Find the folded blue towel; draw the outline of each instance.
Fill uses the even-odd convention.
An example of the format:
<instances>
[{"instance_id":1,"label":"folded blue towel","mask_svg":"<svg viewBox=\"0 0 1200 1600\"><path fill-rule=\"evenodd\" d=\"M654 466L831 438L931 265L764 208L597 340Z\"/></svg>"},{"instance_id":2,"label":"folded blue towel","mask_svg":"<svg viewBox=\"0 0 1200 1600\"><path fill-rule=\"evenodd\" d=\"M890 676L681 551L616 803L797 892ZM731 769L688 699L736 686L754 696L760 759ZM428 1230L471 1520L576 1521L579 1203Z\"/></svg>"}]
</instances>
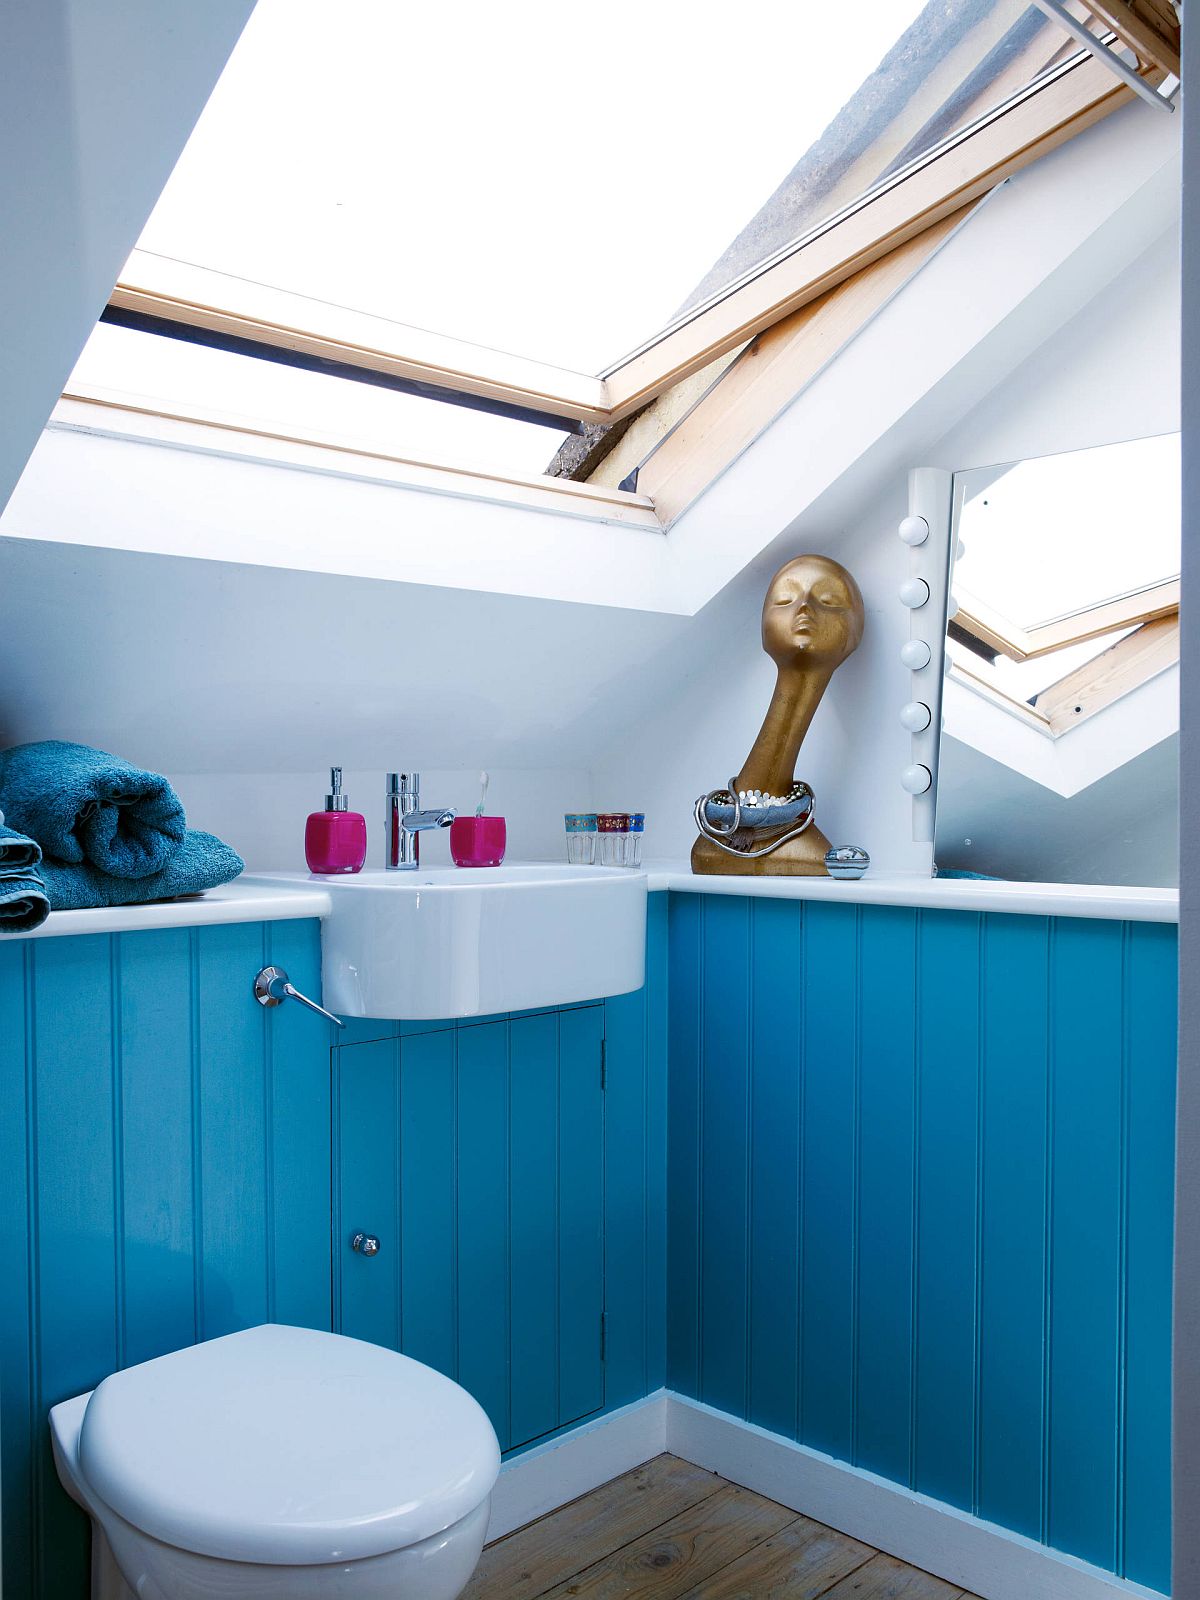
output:
<instances>
[{"instance_id":1,"label":"folded blue towel","mask_svg":"<svg viewBox=\"0 0 1200 1600\"><path fill-rule=\"evenodd\" d=\"M30 871L26 874L13 873L0 875L0 935L30 932L44 922L50 911L50 904L42 879Z\"/></svg>"},{"instance_id":2,"label":"folded blue towel","mask_svg":"<svg viewBox=\"0 0 1200 1600\"><path fill-rule=\"evenodd\" d=\"M28 869L35 868L42 859L42 850L35 841L3 824L3 813L0 813L0 876L26 873Z\"/></svg>"},{"instance_id":3,"label":"folded blue towel","mask_svg":"<svg viewBox=\"0 0 1200 1600\"><path fill-rule=\"evenodd\" d=\"M162 872L182 845L187 830L184 809L165 777L139 769L103 751L62 741L46 741L13 747L0 753L0 808L8 825L38 841L47 856L71 865L86 865L117 878L143 880Z\"/></svg>"},{"instance_id":4,"label":"folded blue towel","mask_svg":"<svg viewBox=\"0 0 1200 1600\"><path fill-rule=\"evenodd\" d=\"M242 857L214 836L195 830L187 830L182 844L163 870L135 879L112 877L86 862L71 866L47 859L39 869L52 910L62 910L120 906L198 894L234 879L244 868Z\"/></svg>"}]
</instances>

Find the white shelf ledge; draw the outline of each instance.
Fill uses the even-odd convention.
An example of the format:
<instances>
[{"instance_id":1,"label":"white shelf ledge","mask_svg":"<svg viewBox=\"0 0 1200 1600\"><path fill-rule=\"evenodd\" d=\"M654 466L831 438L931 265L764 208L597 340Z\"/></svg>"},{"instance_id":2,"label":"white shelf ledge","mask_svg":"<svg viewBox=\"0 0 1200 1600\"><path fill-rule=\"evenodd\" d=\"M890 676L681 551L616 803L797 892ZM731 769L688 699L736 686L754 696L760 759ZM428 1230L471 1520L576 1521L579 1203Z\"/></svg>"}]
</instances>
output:
<instances>
[{"instance_id":1,"label":"white shelf ledge","mask_svg":"<svg viewBox=\"0 0 1200 1600\"><path fill-rule=\"evenodd\" d=\"M938 909L1134 921L1179 922L1179 891L1165 888L927 878L923 875L870 871L858 881L799 877L785 878L693 875L686 861L651 861L646 864L649 890L769 898L797 899Z\"/></svg>"},{"instance_id":2,"label":"white shelf ledge","mask_svg":"<svg viewBox=\"0 0 1200 1600\"><path fill-rule=\"evenodd\" d=\"M238 880L198 896L142 905L51 912L45 923L31 932L0 935L5 940L121 933L181 927L325 917L332 911L329 891L319 886L275 887Z\"/></svg>"},{"instance_id":3,"label":"white shelf ledge","mask_svg":"<svg viewBox=\"0 0 1200 1600\"><path fill-rule=\"evenodd\" d=\"M650 860L645 867L648 891L821 901L1001 913L1178 923L1179 892L1164 888L937 879L911 874L869 871L863 879L727 877L693 875L685 861ZM146 905L54 912L33 932L0 935L3 940L119 933L192 926L327 917L333 909L329 890L317 881L271 882L247 877L196 897Z\"/></svg>"}]
</instances>

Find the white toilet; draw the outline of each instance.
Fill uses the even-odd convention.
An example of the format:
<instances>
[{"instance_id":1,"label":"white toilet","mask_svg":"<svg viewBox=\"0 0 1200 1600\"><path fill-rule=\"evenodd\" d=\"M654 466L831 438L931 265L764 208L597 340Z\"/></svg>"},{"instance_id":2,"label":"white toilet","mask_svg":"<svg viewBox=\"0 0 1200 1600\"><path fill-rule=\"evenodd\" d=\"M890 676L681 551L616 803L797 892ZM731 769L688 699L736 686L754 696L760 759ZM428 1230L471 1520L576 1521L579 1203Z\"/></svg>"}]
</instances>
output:
<instances>
[{"instance_id":1,"label":"white toilet","mask_svg":"<svg viewBox=\"0 0 1200 1600\"><path fill-rule=\"evenodd\" d=\"M454 1600L466 1586L482 1550L499 1462L497 1438L483 1410L460 1386L419 1362L360 1340L289 1326L266 1325L197 1345L113 1374L92 1392L53 1407L50 1423L58 1475L71 1496L90 1513L93 1525L92 1600L305 1600Z\"/></svg>"}]
</instances>

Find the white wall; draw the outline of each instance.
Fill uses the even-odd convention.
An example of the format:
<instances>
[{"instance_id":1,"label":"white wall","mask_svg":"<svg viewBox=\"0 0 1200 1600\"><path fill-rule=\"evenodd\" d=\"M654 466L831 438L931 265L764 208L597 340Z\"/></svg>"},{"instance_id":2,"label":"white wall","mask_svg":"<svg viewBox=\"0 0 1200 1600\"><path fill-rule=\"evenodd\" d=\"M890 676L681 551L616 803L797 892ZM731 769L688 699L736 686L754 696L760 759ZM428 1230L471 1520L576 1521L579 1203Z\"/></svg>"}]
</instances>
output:
<instances>
[{"instance_id":1,"label":"white wall","mask_svg":"<svg viewBox=\"0 0 1200 1600\"><path fill-rule=\"evenodd\" d=\"M4 159L0 166L0 209L4 240L0 259L0 508L6 502L143 226L253 7L253 0L121 0L117 5L88 0L6 0L0 8L0 98L4 121Z\"/></svg>"},{"instance_id":2,"label":"white wall","mask_svg":"<svg viewBox=\"0 0 1200 1600\"><path fill-rule=\"evenodd\" d=\"M549 857L560 850L563 810L617 804L625 796L598 792L587 775L596 751L640 715L648 692L640 665L682 626L682 619L636 612L136 553L11 540L0 546L5 616L0 745L36 738L74 739L100 746L172 776L196 825L222 834L256 867L299 865L304 816L320 805L330 764L343 765L354 804L375 828L381 813L384 770L420 770L429 802L473 806L478 769L493 771L492 800L512 821L514 854Z\"/></svg>"}]
</instances>

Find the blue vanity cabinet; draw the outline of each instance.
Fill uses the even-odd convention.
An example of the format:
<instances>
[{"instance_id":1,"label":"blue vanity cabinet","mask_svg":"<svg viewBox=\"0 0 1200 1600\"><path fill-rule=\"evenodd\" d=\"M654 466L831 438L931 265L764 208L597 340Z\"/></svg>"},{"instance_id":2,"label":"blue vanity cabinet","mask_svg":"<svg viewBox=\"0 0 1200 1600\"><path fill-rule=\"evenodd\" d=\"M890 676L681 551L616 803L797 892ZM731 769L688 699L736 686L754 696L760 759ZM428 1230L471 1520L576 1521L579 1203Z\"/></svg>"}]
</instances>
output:
<instances>
[{"instance_id":1,"label":"blue vanity cabinet","mask_svg":"<svg viewBox=\"0 0 1200 1600\"><path fill-rule=\"evenodd\" d=\"M507 1451L601 1410L604 1404L604 1005L596 1004L475 1022L397 1026L393 1035L335 1048L334 1322L340 1331L401 1350L461 1382L485 1407ZM379 1239L379 1250L367 1255L351 1244L359 1233Z\"/></svg>"},{"instance_id":2,"label":"blue vanity cabinet","mask_svg":"<svg viewBox=\"0 0 1200 1600\"><path fill-rule=\"evenodd\" d=\"M330 1326L330 1111L328 1030L298 1005L266 1012L251 999L251 978L266 963L284 966L302 991L320 991L319 924L298 920L0 943L0 1388L3 1465L3 1574L5 1595L68 1600L88 1594L88 1523L56 1481L46 1422L51 1405L92 1387L110 1372L194 1342L268 1320Z\"/></svg>"}]
</instances>

